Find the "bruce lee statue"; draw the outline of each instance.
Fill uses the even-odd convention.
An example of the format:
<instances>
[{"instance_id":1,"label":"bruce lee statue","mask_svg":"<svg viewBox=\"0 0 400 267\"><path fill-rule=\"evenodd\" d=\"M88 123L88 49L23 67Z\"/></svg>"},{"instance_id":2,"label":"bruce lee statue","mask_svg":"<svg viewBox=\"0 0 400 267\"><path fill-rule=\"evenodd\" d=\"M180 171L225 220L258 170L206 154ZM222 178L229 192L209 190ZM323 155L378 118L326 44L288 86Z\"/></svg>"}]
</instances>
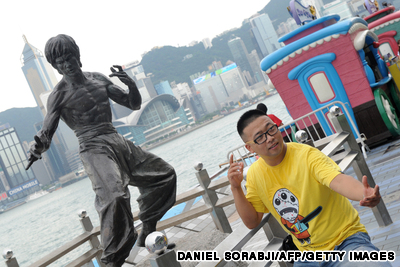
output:
<instances>
[{"instance_id":1,"label":"bruce lee statue","mask_svg":"<svg viewBox=\"0 0 400 267\"><path fill-rule=\"evenodd\" d=\"M45 55L48 62L63 76L48 98L47 111L42 128L34 138L34 142L30 149L30 155L27 170L49 148L54 134L61 119L73 130L79 141L79 154L86 172L91 181L95 195L95 207L100 217L101 231L101 242L103 249L102 261L109 267L121 266L129 255L131 249L137 240L139 246L144 246L146 236L156 230L156 224L169 209L174 205L176 197L176 174L174 168L162 159L153 154L143 150L119 134L113 126L111 109L109 99L123 106L133 110L139 110L142 102L141 96L135 83L123 70L120 66L114 65L111 69L110 77L118 77L130 90L126 91L112 83L110 79L101 73L93 72L85 72L81 71L80 51L74 40L69 36L61 34L48 40L45 47ZM130 193L127 185L137 186L141 195L137 199L140 211L139 217L143 224L139 237L134 227L130 203Z\"/></svg>"}]
</instances>

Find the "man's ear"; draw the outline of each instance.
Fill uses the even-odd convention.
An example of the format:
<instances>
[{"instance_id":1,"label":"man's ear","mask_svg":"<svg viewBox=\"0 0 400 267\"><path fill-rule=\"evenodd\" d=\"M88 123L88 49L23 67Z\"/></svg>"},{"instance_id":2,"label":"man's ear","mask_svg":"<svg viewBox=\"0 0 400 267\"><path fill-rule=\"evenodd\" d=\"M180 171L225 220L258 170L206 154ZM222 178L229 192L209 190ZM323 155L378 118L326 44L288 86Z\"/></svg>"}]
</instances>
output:
<instances>
[{"instance_id":1,"label":"man's ear","mask_svg":"<svg viewBox=\"0 0 400 267\"><path fill-rule=\"evenodd\" d=\"M245 144L245 148L252 153L254 153L254 151L250 145L251 144Z\"/></svg>"}]
</instances>

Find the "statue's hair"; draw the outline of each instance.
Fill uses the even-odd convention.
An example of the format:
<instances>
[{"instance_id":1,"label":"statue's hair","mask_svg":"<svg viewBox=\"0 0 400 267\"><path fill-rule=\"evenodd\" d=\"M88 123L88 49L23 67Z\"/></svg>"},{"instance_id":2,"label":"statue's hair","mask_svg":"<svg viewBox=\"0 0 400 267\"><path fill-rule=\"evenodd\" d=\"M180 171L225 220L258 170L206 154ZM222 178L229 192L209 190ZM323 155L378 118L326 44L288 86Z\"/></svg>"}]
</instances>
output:
<instances>
[{"instance_id":1,"label":"statue's hair","mask_svg":"<svg viewBox=\"0 0 400 267\"><path fill-rule=\"evenodd\" d=\"M266 116L265 112L262 111L258 109L251 109L253 110L246 111L239 119L237 123L237 129L238 133L244 141L243 131L248 125L259 117L264 116Z\"/></svg>"},{"instance_id":2,"label":"statue's hair","mask_svg":"<svg viewBox=\"0 0 400 267\"><path fill-rule=\"evenodd\" d=\"M55 63L56 63L56 59L68 53L73 54L71 55L75 56L78 60L81 67L82 65L80 61L80 53L79 48L76 44L73 38L67 35L63 34L60 34L54 37L53 37L48 40L45 46L45 56L47 60L53 67L57 69Z\"/></svg>"}]
</instances>

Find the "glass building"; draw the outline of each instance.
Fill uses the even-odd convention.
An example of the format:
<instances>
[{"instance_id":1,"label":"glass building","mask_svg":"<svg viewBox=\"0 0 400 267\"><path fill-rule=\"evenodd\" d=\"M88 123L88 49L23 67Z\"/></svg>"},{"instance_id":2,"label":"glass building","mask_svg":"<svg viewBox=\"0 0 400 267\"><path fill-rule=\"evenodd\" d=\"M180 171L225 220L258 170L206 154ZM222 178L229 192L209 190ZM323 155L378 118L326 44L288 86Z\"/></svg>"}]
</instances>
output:
<instances>
[{"instance_id":1,"label":"glass building","mask_svg":"<svg viewBox=\"0 0 400 267\"><path fill-rule=\"evenodd\" d=\"M193 80L193 83L197 92L200 92L202 98L204 102L205 107L209 114L222 108L226 103L231 101L236 102L247 92L247 88L246 83L242 77L238 68L236 64L234 63L223 68L211 73Z\"/></svg>"},{"instance_id":2,"label":"glass building","mask_svg":"<svg viewBox=\"0 0 400 267\"><path fill-rule=\"evenodd\" d=\"M349 6L348 2L337 0L338 1L331 2L327 4L325 4L322 8L322 12L324 16L331 14L337 14L339 15L341 20L344 20L353 17L353 15Z\"/></svg>"},{"instance_id":3,"label":"glass building","mask_svg":"<svg viewBox=\"0 0 400 267\"><path fill-rule=\"evenodd\" d=\"M252 78L254 74L249 60L248 53L248 52L243 41L242 41L240 37L237 37L227 42L231 52L233 56L235 63L239 66L242 71L243 72L247 71L248 72L250 76L247 80L248 84L250 85L253 83Z\"/></svg>"},{"instance_id":4,"label":"glass building","mask_svg":"<svg viewBox=\"0 0 400 267\"><path fill-rule=\"evenodd\" d=\"M136 144L138 146L157 139L176 131L178 131L187 125L194 123L191 113L183 108L175 97L170 94L162 94L142 104L141 110L133 111L129 116L113 121L113 124L119 133Z\"/></svg>"},{"instance_id":5,"label":"glass building","mask_svg":"<svg viewBox=\"0 0 400 267\"><path fill-rule=\"evenodd\" d=\"M169 94L174 95L171 87L168 81L162 81L162 82L156 85L155 84L155 89L158 95L165 94Z\"/></svg>"},{"instance_id":6,"label":"glass building","mask_svg":"<svg viewBox=\"0 0 400 267\"><path fill-rule=\"evenodd\" d=\"M143 103L144 102L149 101L149 100L157 95L157 93L151 80L150 77L147 77L143 67L144 66L140 65L138 61L134 61L134 62L129 63L122 66L122 68L128 75L130 77L134 80L139 91L141 95Z\"/></svg>"},{"instance_id":7,"label":"glass building","mask_svg":"<svg viewBox=\"0 0 400 267\"><path fill-rule=\"evenodd\" d=\"M51 170L51 175L50 179L54 181L59 180L57 179L71 172L71 169L66 158L65 150L63 145L61 143L59 138L54 138L53 136L52 142L50 148L41 156L46 158L46 162L45 167L48 161L50 164L51 168L47 167ZM34 127L37 133L41 130L43 126L43 121L35 124Z\"/></svg>"},{"instance_id":8,"label":"glass building","mask_svg":"<svg viewBox=\"0 0 400 267\"><path fill-rule=\"evenodd\" d=\"M42 93L52 90L58 82L54 74L53 67L48 63L44 57L42 52L38 49L28 42L25 36L23 37L25 44L21 57L22 69L37 104L42 112L44 117L46 113L45 106L40 97Z\"/></svg>"},{"instance_id":9,"label":"glass building","mask_svg":"<svg viewBox=\"0 0 400 267\"><path fill-rule=\"evenodd\" d=\"M217 110L221 110L221 103L224 103L227 99L229 95L228 94L221 78L219 75L215 75L195 85L196 90L200 92L202 97L204 101L205 106L208 112L211 113Z\"/></svg>"},{"instance_id":10,"label":"glass building","mask_svg":"<svg viewBox=\"0 0 400 267\"><path fill-rule=\"evenodd\" d=\"M269 54L273 52L281 47L278 41L278 36L270 19L268 14L262 14L249 20L250 21L252 28L251 30L258 46L261 51L263 57L265 57Z\"/></svg>"},{"instance_id":11,"label":"glass building","mask_svg":"<svg viewBox=\"0 0 400 267\"><path fill-rule=\"evenodd\" d=\"M40 109L44 118L47 112L46 107L48 96L58 82L54 73L54 69L46 60L41 51L28 42L26 37L24 35L23 37L25 44L21 57L22 69L29 86L38 106ZM69 148L64 138L66 136L70 147L74 147L78 146L77 140L72 131L68 128L64 122L60 121L58 129L53 137L52 144L45 157L47 158L44 165L50 175L52 180L56 180L61 176L70 172L70 168L65 159L65 151ZM38 131L42 128L43 121L34 125L36 131ZM60 157L63 162L60 164Z\"/></svg>"},{"instance_id":12,"label":"glass building","mask_svg":"<svg viewBox=\"0 0 400 267\"><path fill-rule=\"evenodd\" d=\"M1 182L0 190L6 190L9 198L12 200L18 199L26 196L34 192L39 185L39 183L31 169L25 171L25 166L28 162L27 155L24 150L15 129L12 127L0 131L0 165L3 175L0 175L0 184Z\"/></svg>"}]
</instances>

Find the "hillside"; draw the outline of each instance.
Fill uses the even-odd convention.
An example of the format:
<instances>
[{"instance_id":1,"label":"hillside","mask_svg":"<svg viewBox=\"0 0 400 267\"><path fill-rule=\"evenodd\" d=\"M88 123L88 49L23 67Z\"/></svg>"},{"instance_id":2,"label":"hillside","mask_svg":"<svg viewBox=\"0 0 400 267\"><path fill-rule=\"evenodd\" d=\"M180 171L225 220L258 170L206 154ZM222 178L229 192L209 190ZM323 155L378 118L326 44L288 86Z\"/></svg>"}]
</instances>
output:
<instances>
[{"instance_id":1,"label":"hillside","mask_svg":"<svg viewBox=\"0 0 400 267\"><path fill-rule=\"evenodd\" d=\"M181 47L165 46L159 49L155 49L147 53L141 61L146 73L153 73L152 81L155 85L161 81L167 80L170 82L175 81L178 83L187 82L191 85L189 76L198 72L208 71L208 67L214 61L220 61L224 66L228 60L234 60L227 44L232 37L241 37L249 53L255 48L250 37L250 24L246 18L240 28L229 30L212 39L212 48L206 50L201 42L191 47ZM33 140L33 137L36 133L33 126L36 123L42 121L42 117L38 108L13 108L0 113L0 125L8 123L15 128L21 141L25 141L29 142ZM289 4L289 0L272 0L261 10L257 13L268 13L272 22L276 28L280 23L287 20L290 16L286 9ZM192 54L193 57L183 60L187 54ZM275 11L280 10L280 12Z\"/></svg>"},{"instance_id":2,"label":"hillside","mask_svg":"<svg viewBox=\"0 0 400 267\"><path fill-rule=\"evenodd\" d=\"M214 61L220 61L224 67L229 59L233 61L233 57L228 46L228 41L234 37L240 37L243 41L249 53L255 49L250 36L250 31L251 27L249 21L244 19L241 28L229 30L212 39L212 47L206 50L201 42L191 47L180 47L166 46L152 50L143 56L141 63L146 73L153 73L152 80L154 84L167 80L170 82L175 81L178 83L186 82L190 84L190 75L208 70L208 66ZM290 16L286 8L289 4L289 1L272 0L261 10L257 12L261 14L265 13L269 14L270 18L273 23L275 28L282 22L287 20ZM184 60L184 56L192 54L192 57ZM275 11L280 10L280 12Z\"/></svg>"},{"instance_id":3,"label":"hillside","mask_svg":"<svg viewBox=\"0 0 400 267\"><path fill-rule=\"evenodd\" d=\"M10 126L15 128L19 137L21 142L26 141L28 142L33 141L33 137L36 133L33 125L38 122L43 121L40 111L38 107L29 107L27 108L15 108L9 109L0 113L0 125L4 124L9 123Z\"/></svg>"}]
</instances>

